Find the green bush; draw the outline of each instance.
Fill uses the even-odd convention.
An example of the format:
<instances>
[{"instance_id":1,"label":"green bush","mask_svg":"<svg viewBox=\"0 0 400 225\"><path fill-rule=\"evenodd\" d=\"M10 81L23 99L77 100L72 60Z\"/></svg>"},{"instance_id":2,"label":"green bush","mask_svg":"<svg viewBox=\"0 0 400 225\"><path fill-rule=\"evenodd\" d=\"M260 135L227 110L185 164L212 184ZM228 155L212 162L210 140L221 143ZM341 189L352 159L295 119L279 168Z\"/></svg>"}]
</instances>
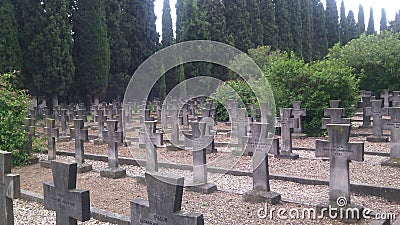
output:
<instances>
[{"instance_id":1,"label":"green bush","mask_svg":"<svg viewBox=\"0 0 400 225\"><path fill-rule=\"evenodd\" d=\"M341 106L347 109L347 112L351 112L351 106L355 104L358 98L358 80L353 73L353 69L345 65L340 61L335 59L318 61L308 64L292 55L285 53L271 52L269 47L261 47L249 50L249 56L252 57L262 70L272 89L278 114L280 108L291 108L294 101L302 101L302 107L307 108L307 115L303 120L303 132L311 136L320 135L324 132L321 128L324 109L328 107L329 101L334 99L341 100ZM255 103L256 98L246 82L239 80L225 82L237 92L245 104L249 102ZM221 86L217 91L216 95L223 99L232 98L233 94L228 88ZM222 120L227 119L227 114L221 105L217 103L217 119Z\"/></svg>"},{"instance_id":2,"label":"green bush","mask_svg":"<svg viewBox=\"0 0 400 225\"><path fill-rule=\"evenodd\" d=\"M16 73L9 73L0 75L0 149L4 151L12 152L12 161L13 165L20 165L26 163L28 158L28 154L24 151L25 143L25 132L22 128L26 114L28 102L28 98L27 94L23 91L17 90L11 85L10 81L15 78Z\"/></svg>"},{"instance_id":3,"label":"green bush","mask_svg":"<svg viewBox=\"0 0 400 225\"><path fill-rule=\"evenodd\" d=\"M360 89L373 91L375 94L379 94L382 89L400 90L400 33L383 32L382 33L373 35L362 35L359 39L354 39L344 46L336 45L331 49L327 59L335 59L340 61L347 66L354 68L357 76L360 80Z\"/></svg>"}]
</instances>

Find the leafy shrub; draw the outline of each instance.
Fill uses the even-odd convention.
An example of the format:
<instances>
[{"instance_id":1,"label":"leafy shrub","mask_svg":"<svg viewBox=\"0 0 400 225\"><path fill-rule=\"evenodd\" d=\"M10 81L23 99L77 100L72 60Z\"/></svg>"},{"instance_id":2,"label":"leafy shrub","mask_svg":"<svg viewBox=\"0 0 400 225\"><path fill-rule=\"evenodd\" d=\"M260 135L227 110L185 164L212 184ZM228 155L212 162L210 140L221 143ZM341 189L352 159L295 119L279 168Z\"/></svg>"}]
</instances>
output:
<instances>
[{"instance_id":1,"label":"leafy shrub","mask_svg":"<svg viewBox=\"0 0 400 225\"><path fill-rule=\"evenodd\" d=\"M285 53L271 52L269 47L260 47L258 48L249 50L249 54L263 71L264 75L271 86L275 100L277 112L279 114L279 108L291 108L294 101L302 101L302 107L307 108L307 115L303 120L303 132L311 136L323 134L321 127L324 109L328 107L329 101L334 99L341 100L341 106L346 108L349 113L351 108L358 98L358 80L353 73L353 69L345 65L340 61L335 59L318 61L308 64L292 55ZM256 100L251 90L245 81L238 80L225 82L226 84L233 88L240 96L244 103L253 102ZM217 91L216 95L225 98L232 98L233 94L227 88L222 86ZM228 117L222 106L217 104L217 119L223 120Z\"/></svg>"},{"instance_id":2,"label":"leafy shrub","mask_svg":"<svg viewBox=\"0 0 400 225\"><path fill-rule=\"evenodd\" d=\"M28 158L28 154L24 151L25 143L25 133L22 127L24 123L24 119L26 114L28 102L28 97L24 91L17 90L11 85L10 81L15 78L16 73L9 73L0 75L0 149L4 151L12 152L12 159L13 165L20 165L26 163Z\"/></svg>"},{"instance_id":3,"label":"leafy shrub","mask_svg":"<svg viewBox=\"0 0 400 225\"><path fill-rule=\"evenodd\" d=\"M363 35L359 38L351 41L344 46L336 45L331 49L327 59L335 59L341 61L344 65L349 66L355 69L355 73L360 80L360 89L370 90L377 94L383 89L389 88L391 90L400 90L400 33L383 32L382 33L373 35Z\"/></svg>"}]
</instances>

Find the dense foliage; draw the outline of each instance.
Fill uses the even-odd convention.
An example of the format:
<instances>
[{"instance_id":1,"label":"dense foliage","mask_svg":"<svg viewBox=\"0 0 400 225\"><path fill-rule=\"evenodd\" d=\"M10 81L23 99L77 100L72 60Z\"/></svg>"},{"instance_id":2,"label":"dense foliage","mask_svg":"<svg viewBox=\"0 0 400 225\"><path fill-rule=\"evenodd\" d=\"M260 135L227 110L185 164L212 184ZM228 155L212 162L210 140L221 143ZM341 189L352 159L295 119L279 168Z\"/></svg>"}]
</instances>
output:
<instances>
[{"instance_id":1,"label":"dense foliage","mask_svg":"<svg viewBox=\"0 0 400 225\"><path fill-rule=\"evenodd\" d=\"M24 151L25 145L25 133L22 128L24 124L24 119L26 114L28 103L28 96L24 91L20 91L16 89L12 86L10 82L15 78L15 74L8 73L0 75L0 150L7 151L12 153L12 161L13 165L20 165L26 163L28 158L28 154Z\"/></svg>"},{"instance_id":2,"label":"dense foliage","mask_svg":"<svg viewBox=\"0 0 400 225\"><path fill-rule=\"evenodd\" d=\"M400 53L399 49L400 43L400 37L398 33L386 32L377 35L363 35L359 38L351 41L345 46L341 47L336 45L330 52L327 58L332 59L339 60L347 66L354 68L358 78L360 79L360 89L369 90L374 91L376 95L383 89L389 88L391 90L400 90L399 73L400 75Z\"/></svg>"}]
</instances>

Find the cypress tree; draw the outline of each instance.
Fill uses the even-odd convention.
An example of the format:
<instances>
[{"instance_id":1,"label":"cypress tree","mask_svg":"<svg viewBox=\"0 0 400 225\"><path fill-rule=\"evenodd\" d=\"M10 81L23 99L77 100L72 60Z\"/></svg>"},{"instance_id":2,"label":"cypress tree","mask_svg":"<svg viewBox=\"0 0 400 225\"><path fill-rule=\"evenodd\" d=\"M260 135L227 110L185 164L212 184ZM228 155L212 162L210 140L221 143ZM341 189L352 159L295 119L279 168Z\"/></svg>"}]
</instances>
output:
<instances>
[{"instance_id":1,"label":"cypress tree","mask_svg":"<svg viewBox=\"0 0 400 225\"><path fill-rule=\"evenodd\" d=\"M291 32L289 17L289 12L288 7L287 0L276 0L275 2L276 18L276 24L278 29L278 33L277 48L283 51L291 52L293 45L293 38Z\"/></svg>"},{"instance_id":2,"label":"cypress tree","mask_svg":"<svg viewBox=\"0 0 400 225\"><path fill-rule=\"evenodd\" d=\"M327 35L325 19L325 13L323 5L320 1L321 0L313 0L313 28L312 32L313 32L312 46L313 54L312 52L313 60L318 60L324 58L328 51L328 46Z\"/></svg>"},{"instance_id":3,"label":"cypress tree","mask_svg":"<svg viewBox=\"0 0 400 225\"><path fill-rule=\"evenodd\" d=\"M359 36L363 33L365 33L365 20L363 7L360 3L359 7L358 18L357 26L358 28L358 36Z\"/></svg>"},{"instance_id":4,"label":"cypress tree","mask_svg":"<svg viewBox=\"0 0 400 225\"><path fill-rule=\"evenodd\" d=\"M275 11L274 4L272 0L263 0L259 2L260 6L260 14L261 22L263 26L263 45L267 45L275 48L275 44L277 39L276 32L277 30L275 16Z\"/></svg>"},{"instance_id":5,"label":"cypress tree","mask_svg":"<svg viewBox=\"0 0 400 225\"><path fill-rule=\"evenodd\" d=\"M167 47L173 44L174 42L173 30L172 25L172 19L171 14L170 1L169 0L165 0L163 1L162 22L162 47ZM166 77L170 78L174 73L173 72L175 71L169 71L161 77L159 83L159 96L162 100L163 99L165 98L167 89L166 84Z\"/></svg>"},{"instance_id":6,"label":"cypress tree","mask_svg":"<svg viewBox=\"0 0 400 225\"><path fill-rule=\"evenodd\" d=\"M69 1L63 0L55 0L51 1L48 1L44 4L47 21L47 25L44 30L39 42L43 46L42 51L43 58L42 71L34 76L34 83L37 90L40 90L40 94L52 98L53 107L54 106L58 105L58 96L65 96L70 87L75 68L73 63L72 52L73 40L72 42L71 27L68 17Z\"/></svg>"},{"instance_id":7,"label":"cypress tree","mask_svg":"<svg viewBox=\"0 0 400 225\"><path fill-rule=\"evenodd\" d=\"M223 0L224 5L226 10L225 13L227 28L227 33L232 35L235 47L243 51L246 51L252 46L251 35L252 34L249 19L250 21L250 13L247 9L247 0L239 0L235 1L227 0Z\"/></svg>"},{"instance_id":8,"label":"cypress tree","mask_svg":"<svg viewBox=\"0 0 400 225\"><path fill-rule=\"evenodd\" d=\"M359 32L357 24L354 16L354 12L351 10L350 10L347 17L348 26L349 34L349 41L355 39L359 37Z\"/></svg>"},{"instance_id":9,"label":"cypress tree","mask_svg":"<svg viewBox=\"0 0 400 225\"><path fill-rule=\"evenodd\" d=\"M110 101L114 100L118 98L122 98L124 94L130 78L130 74L128 73L130 60L130 49L128 48L128 44L124 37L123 32L121 28L122 12L120 2L117 0L109 0L105 2L106 19L107 27L107 33L109 38L110 50L110 79L109 77L105 98L106 101Z\"/></svg>"},{"instance_id":10,"label":"cypress tree","mask_svg":"<svg viewBox=\"0 0 400 225\"><path fill-rule=\"evenodd\" d=\"M397 13L396 11L395 19L393 21L389 22L390 26L390 29L388 29L394 32L400 32L400 9Z\"/></svg>"},{"instance_id":11,"label":"cypress tree","mask_svg":"<svg viewBox=\"0 0 400 225\"><path fill-rule=\"evenodd\" d=\"M105 14L105 6L103 0L87 0L78 2L78 8L74 16L74 55L74 60L76 68L76 72L74 78L74 90L78 95L79 98L93 97L96 99L100 98L106 91L110 68L110 48L107 33L107 28Z\"/></svg>"},{"instance_id":12,"label":"cypress tree","mask_svg":"<svg viewBox=\"0 0 400 225\"><path fill-rule=\"evenodd\" d=\"M2 27L0 30L0 74L8 72L13 70L17 70L21 69L22 61L22 55L20 46L18 41L17 34L17 23L15 18L13 6L10 0L0 0L0 23Z\"/></svg>"},{"instance_id":13,"label":"cypress tree","mask_svg":"<svg viewBox=\"0 0 400 225\"><path fill-rule=\"evenodd\" d=\"M370 11L370 15L368 23L368 25L366 33L368 35L375 34L376 32L374 26L373 10L371 6Z\"/></svg>"},{"instance_id":14,"label":"cypress tree","mask_svg":"<svg viewBox=\"0 0 400 225\"><path fill-rule=\"evenodd\" d=\"M311 46L312 40L312 0L303 0L301 1L302 5L301 7L302 9L302 27L303 33L302 40L303 38L302 44L303 50L302 54L305 61L305 62L309 62L312 61L312 44Z\"/></svg>"},{"instance_id":15,"label":"cypress tree","mask_svg":"<svg viewBox=\"0 0 400 225\"><path fill-rule=\"evenodd\" d=\"M336 2L336 0L326 0L326 24L327 32L328 48L332 47L335 44L339 41L339 31L338 16L338 12Z\"/></svg>"},{"instance_id":16,"label":"cypress tree","mask_svg":"<svg viewBox=\"0 0 400 225\"><path fill-rule=\"evenodd\" d=\"M381 32L388 30L387 22L386 13L386 12L384 8L382 8L381 11L380 29L380 33Z\"/></svg>"},{"instance_id":17,"label":"cypress tree","mask_svg":"<svg viewBox=\"0 0 400 225\"><path fill-rule=\"evenodd\" d=\"M345 7L344 2L343 0L341 1L340 14L340 41L342 45L346 45L349 39L349 33L348 20L347 22Z\"/></svg>"},{"instance_id":18,"label":"cypress tree","mask_svg":"<svg viewBox=\"0 0 400 225\"><path fill-rule=\"evenodd\" d=\"M292 0L291 3L289 7L289 11L290 25L293 43L292 51L296 54L295 55L301 58L302 56L302 45L303 37L302 39L303 34L302 29L302 21L301 8L301 4L300 0Z\"/></svg>"},{"instance_id":19,"label":"cypress tree","mask_svg":"<svg viewBox=\"0 0 400 225\"><path fill-rule=\"evenodd\" d=\"M182 15L183 7L183 1L185 0L177 0L176 3L175 7L176 7L176 41L177 43L183 41L181 40L182 32L182 25L183 13Z\"/></svg>"},{"instance_id":20,"label":"cypress tree","mask_svg":"<svg viewBox=\"0 0 400 225\"><path fill-rule=\"evenodd\" d=\"M247 8L246 8L249 14L250 35L251 44L248 48L253 48L264 45L263 44L263 26L261 22L261 18L259 2L256 0L247 0Z\"/></svg>"}]
</instances>

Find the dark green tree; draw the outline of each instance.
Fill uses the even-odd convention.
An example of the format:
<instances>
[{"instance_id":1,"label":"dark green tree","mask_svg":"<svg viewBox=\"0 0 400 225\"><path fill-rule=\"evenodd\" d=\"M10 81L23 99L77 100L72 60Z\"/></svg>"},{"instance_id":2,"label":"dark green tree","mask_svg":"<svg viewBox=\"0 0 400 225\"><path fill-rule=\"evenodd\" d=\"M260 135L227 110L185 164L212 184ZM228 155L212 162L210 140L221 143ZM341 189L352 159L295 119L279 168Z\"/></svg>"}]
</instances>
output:
<instances>
[{"instance_id":1,"label":"dark green tree","mask_svg":"<svg viewBox=\"0 0 400 225\"><path fill-rule=\"evenodd\" d=\"M120 98L122 98L128 84L131 74L128 73L129 69L130 57L130 50L128 47L128 43L125 39L124 34L121 28L122 12L120 2L117 0L109 0L105 2L106 18L107 28L107 32L109 40L110 48L110 76L108 82L105 98L106 101L111 101Z\"/></svg>"},{"instance_id":2,"label":"dark green tree","mask_svg":"<svg viewBox=\"0 0 400 225\"><path fill-rule=\"evenodd\" d=\"M374 26L373 8L371 6L370 10L370 14L369 18L368 25L366 33L368 35L375 34L376 32Z\"/></svg>"},{"instance_id":3,"label":"dark green tree","mask_svg":"<svg viewBox=\"0 0 400 225\"><path fill-rule=\"evenodd\" d=\"M252 33L251 31L252 29L249 22L250 18L250 13L247 9L247 0L239 0L235 1L227 0L223 0L225 7L225 15L227 27L227 33L232 34L235 47L243 51L247 51L252 45L251 35Z\"/></svg>"},{"instance_id":4,"label":"dark green tree","mask_svg":"<svg viewBox=\"0 0 400 225\"><path fill-rule=\"evenodd\" d=\"M251 43L250 48L258 47L263 45L263 26L261 22L261 18L259 2L258 0L247 0L246 8L249 14L250 35L250 37Z\"/></svg>"},{"instance_id":5,"label":"dark green tree","mask_svg":"<svg viewBox=\"0 0 400 225\"><path fill-rule=\"evenodd\" d=\"M171 14L170 1L169 0L165 0L163 1L162 22L162 47L167 47L173 44L174 42L173 30L172 25L172 19ZM167 77L172 81L171 76L173 76L176 74L174 70L170 71L169 71L160 78L159 85L159 98L164 99L166 95L167 89L166 81ZM177 82L172 82L175 83Z\"/></svg>"},{"instance_id":6,"label":"dark green tree","mask_svg":"<svg viewBox=\"0 0 400 225\"><path fill-rule=\"evenodd\" d=\"M309 62L312 61L312 0L301 0L302 6L301 5L302 10L302 27L303 33L302 40L303 38L302 45L303 50L302 54L305 61L305 62Z\"/></svg>"},{"instance_id":7,"label":"dark green tree","mask_svg":"<svg viewBox=\"0 0 400 225\"><path fill-rule=\"evenodd\" d=\"M390 22L389 21L390 27L390 29L388 29L394 32L400 32L400 9L397 13L396 11L395 20L394 20Z\"/></svg>"},{"instance_id":8,"label":"dark green tree","mask_svg":"<svg viewBox=\"0 0 400 225\"><path fill-rule=\"evenodd\" d=\"M277 35L278 33L277 48L283 51L287 51L289 52L292 50L293 46L293 39L291 31L289 13L288 4L287 0L275 0L276 19L276 23L278 30Z\"/></svg>"},{"instance_id":9,"label":"dark green tree","mask_svg":"<svg viewBox=\"0 0 400 225\"><path fill-rule=\"evenodd\" d=\"M339 27L340 33L340 41L342 45L346 45L349 39L349 27L348 22L346 16L346 12L344 2L343 0L341 1L340 14L340 23Z\"/></svg>"},{"instance_id":10,"label":"dark green tree","mask_svg":"<svg viewBox=\"0 0 400 225\"><path fill-rule=\"evenodd\" d=\"M365 33L365 19L363 6L360 3L359 7L358 16L357 28L358 26L358 35L356 36L362 35L360 34Z\"/></svg>"},{"instance_id":11,"label":"dark green tree","mask_svg":"<svg viewBox=\"0 0 400 225\"><path fill-rule=\"evenodd\" d=\"M312 48L313 54L312 52L313 60L315 60L322 59L328 52L327 30L325 20L325 13L323 5L320 1L321 0L313 0L313 20L312 18L313 25L312 30L313 28L312 37Z\"/></svg>"},{"instance_id":12,"label":"dark green tree","mask_svg":"<svg viewBox=\"0 0 400 225\"><path fill-rule=\"evenodd\" d=\"M54 0L44 2L45 14L47 21L47 23L42 35L38 42L42 47L42 68L39 74L34 74L34 85L36 86L36 90L40 90L40 95L53 98L52 99L53 106L58 105L58 96L66 96L71 84L75 69L72 56L72 50L73 42L71 32L71 27L68 16L69 1L63 0Z\"/></svg>"},{"instance_id":13,"label":"dark green tree","mask_svg":"<svg viewBox=\"0 0 400 225\"><path fill-rule=\"evenodd\" d=\"M325 10L326 18L327 37L328 43L328 48L332 47L335 44L339 41L339 33L338 14L336 0L326 0L326 12Z\"/></svg>"},{"instance_id":14,"label":"dark green tree","mask_svg":"<svg viewBox=\"0 0 400 225\"><path fill-rule=\"evenodd\" d=\"M357 24L354 16L354 12L351 10L350 10L347 17L348 26L349 34L349 41L355 39L359 37L359 32Z\"/></svg>"},{"instance_id":15,"label":"dark green tree","mask_svg":"<svg viewBox=\"0 0 400 225\"><path fill-rule=\"evenodd\" d=\"M0 0L0 23L2 27L0 30L0 74L1 74L15 70L20 70L22 63L22 54L20 46L18 41L17 26L16 18L15 18L13 5L12 5L10 0Z\"/></svg>"},{"instance_id":16,"label":"dark green tree","mask_svg":"<svg viewBox=\"0 0 400 225\"><path fill-rule=\"evenodd\" d=\"M107 31L105 5L103 0L87 0L78 2L78 10L75 12L73 20L74 28L74 60L76 68L76 72L74 78L74 94L81 100L90 97L97 99L103 96L106 90L109 78L110 64L110 47L107 35Z\"/></svg>"},{"instance_id":17,"label":"dark green tree","mask_svg":"<svg viewBox=\"0 0 400 225\"><path fill-rule=\"evenodd\" d=\"M388 30L387 22L386 13L386 12L384 8L382 8L381 11L380 29L380 33L381 32Z\"/></svg>"},{"instance_id":18,"label":"dark green tree","mask_svg":"<svg viewBox=\"0 0 400 225\"><path fill-rule=\"evenodd\" d=\"M303 38L302 25L301 0L292 0L294 1L290 1L289 10L290 25L292 38L293 42L292 50L295 54L297 57L301 58L302 56L302 44Z\"/></svg>"},{"instance_id":19,"label":"dark green tree","mask_svg":"<svg viewBox=\"0 0 400 225\"><path fill-rule=\"evenodd\" d=\"M277 32L276 34L277 29L275 19L275 11L274 4L272 0L261 0L260 2L259 0L261 22L263 26L263 45L267 45L275 48L275 44L277 40Z\"/></svg>"}]
</instances>

